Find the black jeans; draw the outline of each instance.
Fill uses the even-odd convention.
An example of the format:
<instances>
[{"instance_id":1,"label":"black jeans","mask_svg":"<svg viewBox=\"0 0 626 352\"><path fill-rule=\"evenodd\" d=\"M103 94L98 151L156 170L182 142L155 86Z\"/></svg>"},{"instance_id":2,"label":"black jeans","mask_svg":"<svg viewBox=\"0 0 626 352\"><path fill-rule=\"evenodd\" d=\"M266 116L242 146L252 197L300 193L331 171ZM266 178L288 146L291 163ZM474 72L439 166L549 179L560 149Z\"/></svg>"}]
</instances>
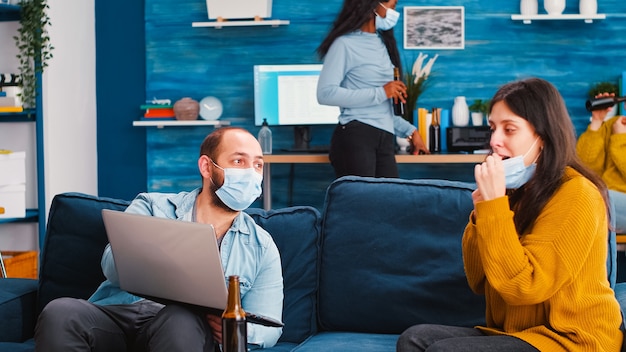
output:
<instances>
[{"instance_id":1,"label":"black jeans","mask_svg":"<svg viewBox=\"0 0 626 352\"><path fill-rule=\"evenodd\" d=\"M345 125L338 124L333 133L330 144L329 157L337 178L347 175L365 176L372 177L390 177L395 178L399 177L397 165L395 159L395 136L388 132L357 121L352 121Z\"/></svg>"},{"instance_id":2,"label":"black jeans","mask_svg":"<svg viewBox=\"0 0 626 352\"><path fill-rule=\"evenodd\" d=\"M503 351L518 352L540 352L536 348L524 341L515 337L503 335L501 336L488 336L483 334L480 330L472 328L427 324L421 324L409 328L402 333L397 342L397 352L441 352L445 351L450 352L499 352Z\"/></svg>"},{"instance_id":3,"label":"black jeans","mask_svg":"<svg viewBox=\"0 0 626 352\"><path fill-rule=\"evenodd\" d=\"M196 351L213 352L215 347L211 329L203 316L180 306L170 305L164 307L151 301L143 301L133 304L99 306L81 299L67 298L60 298L50 302L39 316L35 333L36 351L52 352L57 351L82 351L101 352L116 351L123 352L168 351Z\"/></svg>"}]
</instances>

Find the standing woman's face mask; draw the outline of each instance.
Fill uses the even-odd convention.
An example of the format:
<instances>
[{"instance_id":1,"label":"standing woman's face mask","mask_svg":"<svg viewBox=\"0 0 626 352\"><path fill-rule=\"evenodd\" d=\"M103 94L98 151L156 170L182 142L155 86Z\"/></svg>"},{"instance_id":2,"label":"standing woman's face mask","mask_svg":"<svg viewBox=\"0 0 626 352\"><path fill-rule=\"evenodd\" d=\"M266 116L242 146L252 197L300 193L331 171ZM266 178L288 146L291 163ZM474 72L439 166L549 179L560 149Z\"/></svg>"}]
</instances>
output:
<instances>
[{"instance_id":1,"label":"standing woman's face mask","mask_svg":"<svg viewBox=\"0 0 626 352\"><path fill-rule=\"evenodd\" d=\"M376 12L376 9L374 12L376 17L375 22L376 29L387 30L392 29L396 25L398 20L400 16L399 12L394 9L390 7L387 7L381 3L378 4L385 10L385 16L383 17Z\"/></svg>"}]
</instances>

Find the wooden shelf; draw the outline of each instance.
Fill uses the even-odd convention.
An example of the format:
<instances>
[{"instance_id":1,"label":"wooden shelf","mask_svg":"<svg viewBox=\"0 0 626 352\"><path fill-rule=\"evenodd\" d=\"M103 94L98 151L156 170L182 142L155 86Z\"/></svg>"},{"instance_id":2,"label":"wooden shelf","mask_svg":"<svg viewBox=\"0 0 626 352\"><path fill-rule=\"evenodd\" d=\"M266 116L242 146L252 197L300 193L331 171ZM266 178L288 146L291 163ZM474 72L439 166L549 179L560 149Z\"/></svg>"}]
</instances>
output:
<instances>
[{"instance_id":1,"label":"wooden shelf","mask_svg":"<svg viewBox=\"0 0 626 352\"><path fill-rule=\"evenodd\" d=\"M230 125L230 121L216 120L158 120L154 121L140 120L138 121L133 121L133 126L140 127L155 127L159 128L168 127L176 127L199 126L210 126L219 127L226 126Z\"/></svg>"},{"instance_id":2,"label":"wooden shelf","mask_svg":"<svg viewBox=\"0 0 626 352\"><path fill-rule=\"evenodd\" d=\"M530 24L534 20L584 20L585 23L591 23L595 20L602 20L606 18L605 14L586 15L578 14L563 14L557 15L541 14L536 15L529 15L531 16L523 15L511 15L511 20L521 20L525 24Z\"/></svg>"},{"instance_id":3,"label":"wooden shelf","mask_svg":"<svg viewBox=\"0 0 626 352\"><path fill-rule=\"evenodd\" d=\"M220 21L198 22L193 22L191 27L212 27L217 29L221 29L223 27L250 26L268 26L277 27L281 25L289 25L291 21L285 20L233 20L229 21Z\"/></svg>"}]
</instances>

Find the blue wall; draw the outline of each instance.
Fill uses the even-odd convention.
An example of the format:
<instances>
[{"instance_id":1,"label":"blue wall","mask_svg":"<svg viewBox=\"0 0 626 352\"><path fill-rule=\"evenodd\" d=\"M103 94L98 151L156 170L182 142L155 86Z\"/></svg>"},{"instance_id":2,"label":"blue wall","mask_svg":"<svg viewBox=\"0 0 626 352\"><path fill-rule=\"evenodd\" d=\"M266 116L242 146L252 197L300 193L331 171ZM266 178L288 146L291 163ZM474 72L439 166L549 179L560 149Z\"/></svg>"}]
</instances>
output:
<instances>
[{"instance_id":1,"label":"blue wall","mask_svg":"<svg viewBox=\"0 0 626 352\"><path fill-rule=\"evenodd\" d=\"M594 81L617 80L626 67L623 51L626 43L626 16L626 3L622 0L599 0L599 13L606 13L607 19L588 24L581 20L537 21L527 25L511 20L511 14L519 14L519 1L504 2L431 0L431 1L399 1L399 12L405 6L465 6L465 50L423 51L430 55L439 54L433 73L431 85L419 101L418 106L451 108L455 95L465 95L469 100L491 97L500 85L519 78L537 76L551 81L558 87L567 103L578 134L585 130L589 114L583 109L587 90ZM322 2L310 0L291 1L274 0L272 18L291 21L290 25L277 27L256 27L192 28L191 23L208 19L204 0L145 0L145 42L146 76L145 95L149 97L170 98L173 102L187 96L198 100L207 95L217 96L225 104L222 118L257 133L259 127L254 126L252 65L260 64L319 63L315 50L327 32L342 2L338 0ZM139 150L147 140L147 186L149 190L176 191L199 185L195 163L199 143L212 128L147 128L145 140L132 140ZM289 165L276 165L272 170L274 207L296 204L322 205L324 187L334 178L330 165L296 165L292 170ZM415 165L401 165L401 178L427 177L446 178L471 181L471 166ZM273 127L275 148L289 147L292 141L292 129L287 127ZM328 126L313 127L313 144L328 144L332 128ZM420 51L403 49L401 54L409 63ZM569 0L565 13L578 13L578 1ZM289 199L289 172L295 172L293 200ZM116 169L115 160L101 161L100 168ZM403 22L396 27L396 36L402 48ZM124 116L126 125L137 116ZM137 107L144 101L132 101ZM137 178L133 173L124 177Z\"/></svg>"},{"instance_id":2,"label":"blue wall","mask_svg":"<svg viewBox=\"0 0 626 352\"><path fill-rule=\"evenodd\" d=\"M131 199L138 193L146 190L146 147L144 130L132 127L132 122L140 114L139 105L145 98L145 49L144 26L144 1L96 0L95 5L96 21L96 83L97 107L98 195L126 199Z\"/></svg>"}]
</instances>

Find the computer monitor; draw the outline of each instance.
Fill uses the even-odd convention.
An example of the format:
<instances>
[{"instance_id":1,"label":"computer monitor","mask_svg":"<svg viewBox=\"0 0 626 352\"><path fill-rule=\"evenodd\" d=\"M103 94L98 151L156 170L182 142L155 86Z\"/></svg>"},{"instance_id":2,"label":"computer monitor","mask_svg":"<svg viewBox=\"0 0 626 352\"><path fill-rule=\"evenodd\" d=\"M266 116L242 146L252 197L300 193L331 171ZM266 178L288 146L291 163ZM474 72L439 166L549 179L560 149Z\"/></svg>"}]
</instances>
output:
<instances>
[{"instance_id":1,"label":"computer monitor","mask_svg":"<svg viewBox=\"0 0 626 352\"><path fill-rule=\"evenodd\" d=\"M339 107L322 105L318 103L316 94L318 78L322 68L322 64L292 64L288 65L254 65L254 91L255 125L260 126L266 118L268 125L281 126L294 126L294 150L305 150L309 148L311 125L324 125L337 124L340 111Z\"/></svg>"}]
</instances>

